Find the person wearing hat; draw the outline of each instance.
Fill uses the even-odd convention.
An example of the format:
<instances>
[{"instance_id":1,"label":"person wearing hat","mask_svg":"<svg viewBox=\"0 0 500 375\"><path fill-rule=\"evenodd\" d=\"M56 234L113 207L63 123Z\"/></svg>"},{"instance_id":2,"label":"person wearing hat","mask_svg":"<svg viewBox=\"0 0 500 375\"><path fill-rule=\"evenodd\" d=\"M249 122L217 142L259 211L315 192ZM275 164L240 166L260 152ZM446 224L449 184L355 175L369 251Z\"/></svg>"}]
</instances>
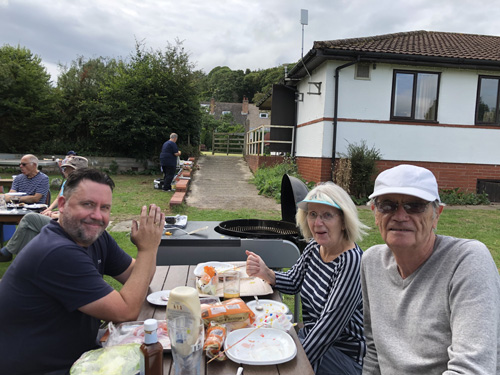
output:
<instances>
[{"instance_id":1,"label":"person wearing hat","mask_svg":"<svg viewBox=\"0 0 500 375\"><path fill-rule=\"evenodd\" d=\"M50 206L39 214L34 212L24 215L14 233L10 239L7 245L0 249L0 262L8 262L12 260L13 254L17 254L37 235L38 235L43 227L50 223L51 219L57 220L59 216L59 211L52 211L58 207L58 197L63 195L66 180L65 180L62 185L59 193ZM78 169L88 167L88 160L81 156L73 156L60 166L66 179L71 172Z\"/></svg>"},{"instance_id":2,"label":"person wearing hat","mask_svg":"<svg viewBox=\"0 0 500 375\"><path fill-rule=\"evenodd\" d=\"M272 271L257 254L247 251L246 273L250 276L260 277L281 292L292 295L300 292L302 303L304 327L299 331L299 337L310 362L316 374L360 374L365 353L365 341L363 333L363 310L360 277L360 263L363 252L355 241L359 241L365 233L366 226L360 222L355 205L348 194L339 186L329 181L317 186L309 192L304 200L298 203L296 220L303 236L309 242L294 266L287 272Z\"/></svg>"},{"instance_id":3,"label":"person wearing hat","mask_svg":"<svg viewBox=\"0 0 500 375\"><path fill-rule=\"evenodd\" d=\"M500 280L497 268L489 251L484 244L476 240L456 238L435 233L443 207L440 200L436 178L430 170L412 165L400 165L380 173L375 182L374 191L369 197L376 224L385 244L370 247L362 257L361 275L364 309L364 319L367 350L362 374L427 374L500 374L499 340L500 336Z\"/></svg>"}]
</instances>

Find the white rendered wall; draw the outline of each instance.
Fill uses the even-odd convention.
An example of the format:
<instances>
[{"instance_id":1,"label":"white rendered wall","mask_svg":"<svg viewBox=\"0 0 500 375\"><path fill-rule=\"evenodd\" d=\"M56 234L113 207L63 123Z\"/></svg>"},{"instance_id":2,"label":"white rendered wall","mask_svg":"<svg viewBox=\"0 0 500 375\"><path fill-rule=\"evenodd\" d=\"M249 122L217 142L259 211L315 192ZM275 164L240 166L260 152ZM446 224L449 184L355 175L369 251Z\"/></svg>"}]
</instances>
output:
<instances>
[{"instance_id":1,"label":"white rendered wall","mask_svg":"<svg viewBox=\"0 0 500 375\"><path fill-rule=\"evenodd\" d=\"M338 119L350 119L350 122L338 121L336 153L346 153L348 144L366 141L367 145L379 149L383 159L390 160L485 164L500 164L500 128L487 129L478 127L473 129L475 112L478 78L480 74L494 74L490 72L452 69L422 68L384 64L377 64L376 69L371 69L371 80L354 80L355 66L350 66L340 71ZM297 156L316 157L332 157L334 90L334 81L335 67L343 63L329 62L312 72L311 80L322 82L321 95L307 95L306 78L298 87L300 92L304 92L304 102L298 102ZM390 113L393 73L395 69L441 72L438 108L438 125L405 125L393 123L380 123L390 121ZM360 119L366 122L355 122Z\"/></svg>"}]
</instances>

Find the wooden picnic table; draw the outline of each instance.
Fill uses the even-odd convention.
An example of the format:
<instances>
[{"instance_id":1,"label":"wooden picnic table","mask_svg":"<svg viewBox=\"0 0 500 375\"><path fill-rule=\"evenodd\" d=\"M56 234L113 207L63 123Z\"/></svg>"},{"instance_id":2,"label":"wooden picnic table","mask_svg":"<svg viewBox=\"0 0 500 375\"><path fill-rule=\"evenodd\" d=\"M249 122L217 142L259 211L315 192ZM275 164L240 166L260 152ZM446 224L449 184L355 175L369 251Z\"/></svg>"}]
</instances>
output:
<instances>
[{"instance_id":1,"label":"wooden picnic table","mask_svg":"<svg viewBox=\"0 0 500 375\"><path fill-rule=\"evenodd\" d=\"M291 360L285 363L274 365L257 366L255 365L242 365L244 368L244 374L293 375L291 374L310 375L314 375L313 370L294 329L292 327L290 334L297 346L297 355ZM196 279L193 272L196 266L177 266L157 266L156 273L150 285L148 294L163 290L170 290L178 286L188 286L195 287L195 283ZM200 375L235 375L240 364L227 360L222 362L214 361L208 364L204 355L204 362L201 369ZM159 320L165 320L166 316L166 307L153 305L146 301L143 304L138 320L142 321L151 318ZM174 370L172 357L170 353L164 353L164 375L174 375ZM276 290L274 293L264 298L274 299L281 302L281 297Z\"/></svg>"}]
</instances>

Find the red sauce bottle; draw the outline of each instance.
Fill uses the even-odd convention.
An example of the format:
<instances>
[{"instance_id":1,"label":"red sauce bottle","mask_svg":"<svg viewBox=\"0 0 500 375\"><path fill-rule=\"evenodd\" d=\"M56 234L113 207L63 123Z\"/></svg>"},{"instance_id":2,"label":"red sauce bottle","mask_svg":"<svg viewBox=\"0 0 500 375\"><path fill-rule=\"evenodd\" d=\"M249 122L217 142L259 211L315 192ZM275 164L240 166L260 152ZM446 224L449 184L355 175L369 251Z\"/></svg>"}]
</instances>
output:
<instances>
[{"instance_id":1,"label":"red sauce bottle","mask_svg":"<svg viewBox=\"0 0 500 375\"><path fill-rule=\"evenodd\" d=\"M141 352L140 369L140 375L163 375L163 348L157 337L157 330L158 324L156 319L149 319L144 322L145 339L144 337L144 342L140 348Z\"/></svg>"}]
</instances>

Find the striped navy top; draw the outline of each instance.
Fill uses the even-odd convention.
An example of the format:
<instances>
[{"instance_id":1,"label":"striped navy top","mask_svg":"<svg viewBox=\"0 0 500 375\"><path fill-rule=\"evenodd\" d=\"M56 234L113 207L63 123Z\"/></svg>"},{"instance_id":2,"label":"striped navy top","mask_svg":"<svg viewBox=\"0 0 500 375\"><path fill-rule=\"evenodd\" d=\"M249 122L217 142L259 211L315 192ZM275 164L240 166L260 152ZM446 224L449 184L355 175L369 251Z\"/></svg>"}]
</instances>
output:
<instances>
[{"instance_id":1,"label":"striped navy top","mask_svg":"<svg viewBox=\"0 0 500 375\"><path fill-rule=\"evenodd\" d=\"M49 190L49 180L48 176L41 172L38 172L34 177L30 178L26 177L26 175L22 174L16 176L13 182L11 190L13 190L16 192L23 192L29 195L33 195L36 193L42 194L42 198L37 202L43 204L46 202L46 198Z\"/></svg>"},{"instance_id":2,"label":"striped navy top","mask_svg":"<svg viewBox=\"0 0 500 375\"><path fill-rule=\"evenodd\" d=\"M363 252L358 245L340 255L332 262L326 263L321 259L319 251L320 247L316 241L312 240L307 246L295 265L288 272L276 272L276 288L283 293L290 294L300 293L302 300L303 317L305 338L303 346L309 360L314 368L318 368L321 358L329 348L333 346L362 365L366 349L363 325L363 310L360 277L360 265Z\"/></svg>"}]
</instances>

